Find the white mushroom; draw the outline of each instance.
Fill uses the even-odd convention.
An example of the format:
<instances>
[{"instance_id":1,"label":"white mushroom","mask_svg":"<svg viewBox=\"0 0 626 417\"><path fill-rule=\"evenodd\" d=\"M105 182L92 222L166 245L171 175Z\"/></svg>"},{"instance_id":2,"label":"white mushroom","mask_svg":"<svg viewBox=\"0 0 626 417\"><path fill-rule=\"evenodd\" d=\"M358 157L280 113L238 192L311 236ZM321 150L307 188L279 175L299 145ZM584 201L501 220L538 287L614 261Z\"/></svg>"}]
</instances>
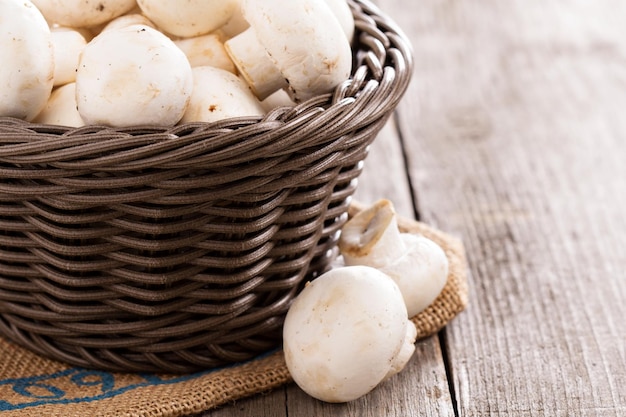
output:
<instances>
[{"instance_id":1,"label":"white mushroom","mask_svg":"<svg viewBox=\"0 0 626 417\"><path fill-rule=\"evenodd\" d=\"M351 41L354 35L355 28L355 24L353 15L351 10L346 0L325 0L339 22L348 40Z\"/></svg>"},{"instance_id":2,"label":"white mushroom","mask_svg":"<svg viewBox=\"0 0 626 417\"><path fill-rule=\"evenodd\" d=\"M113 29L118 29L135 25L143 25L151 27L156 28L153 22L145 16L140 13L133 13L131 14L126 14L118 17L108 22L101 30L101 32Z\"/></svg>"},{"instance_id":3,"label":"white mushroom","mask_svg":"<svg viewBox=\"0 0 626 417\"><path fill-rule=\"evenodd\" d=\"M392 204L389 200L381 200L357 214L345 224L342 230L338 245L346 265L368 265L376 268L388 275L397 283L403 295L409 317L413 317L428 307L441 292L447 281L449 266L447 256L441 247L431 240L421 235L401 233L397 225L396 214Z\"/></svg>"},{"instance_id":4,"label":"white mushroom","mask_svg":"<svg viewBox=\"0 0 626 417\"><path fill-rule=\"evenodd\" d=\"M53 27L51 31L54 50L55 61L54 80L54 86L58 86L73 82L75 81L78 64L82 51L86 45L87 41L81 32L75 29L66 27Z\"/></svg>"},{"instance_id":5,"label":"white mushroom","mask_svg":"<svg viewBox=\"0 0 626 417\"><path fill-rule=\"evenodd\" d=\"M190 38L184 38L173 41L186 55L192 67L205 66L210 66L220 68L228 71L232 73L236 73L236 69L234 64L231 60L224 47L224 42L226 38L219 30L208 34Z\"/></svg>"},{"instance_id":6,"label":"white mushroom","mask_svg":"<svg viewBox=\"0 0 626 417\"><path fill-rule=\"evenodd\" d=\"M365 265L377 268L387 265L404 252L406 248L399 229L395 209L391 201L385 199L381 199L346 222L342 229L338 245L346 265Z\"/></svg>"},{"instance_id":7,"label":"white mushroom","mask_svg":"<svg viewBox=\"0 0 626 417\"><path fill-rule=\"evenodd\" d=\"M240 73L248 83L257 97L262 100L278 89L288 88L294 100L303 101L314 96L331 91L339 84L349 78L352 60L350 45L339 23L324 0L291 0L287 2L278 0L242 0L241 9L244 17L250 25L248 29L225 42L226 48Z\"/></svg>"},{"instance_id":8,"label":"white mushroom","mask_svg":"<svg viewBox=\"0 0 626 417\"><path fill-rule=\"evenodd\" d=\"M226 23L219 28L224 33L227 38L231 38L241 33L246 30L249 26L248 22L244 18L240 6L241 0L237 0L237 4L230 19Z\"/></svg>"},{"instance_id":9,"label":"white mushroom","mask_svg":"<svg viewBox=\"0 0 626 417\"><path fill-rule=\"evenodd\" d=\"M379 269L393 278L400 288L405 300L409 317L413 317L428 307L437 297L441 292L447 281L449 267L448 260L442 248L434 242L426 237L412 234L403 234L402 237L406 247L405 252L393 262Z\"/></svg>"},{"instance_id":10,"label":"white mushroom","mask_svg":"<svg viewBox=\"0 0 626 417\"><path fill-rule=\"evenodd\" d=\"M24 119L30 121L43 109L50 95L53 86L54 66L54 53L51 34L48 24L37 8L29 0L2 0L0 6L0 116L9 116Z\"/></svg>"},{"instance_id":11,"label":"white mushroom","mask_svg":"<svg viewBox=\"0 0 626 417\"><path fill-rule=\"evenodd\" d=\"M345 402L354 400L366 394L387 378L403 369L415 350L415 325L408 319L401 293L392 279L374 268L362 266L352 266L333 269L309 283L295 299L288 312L284 323L283 334L285 360L290 373L297 385L310 395L318 399L329 402Z\"/></svg>"},{"instance_id":12,"label":"white mushroom","mask_svg":"<svg viewBox=\"0 0 626 417\"><path fill-rule=\"evenodd\" d=\"M211 122L227 118L245 116L259 116L265 113L259 101L251 92L245 82L230 72L222 69L208 66L202 66L192 68L193 78L193 92L188 107L182 118L181 123L197 121Z\"/></svg>"},{"instance_id":13,"label":"white mushroom","mask_svg":"<svg viewBox=\"0 0 626 417\"><path fill-rule=\"evenodd\" d=\"M286 91L281 89L273 93L260 102L266 112L279 107L292 107L296 105L296 104L289 95Z\"/></svg>"},{"instance_id":14,"label":"white mushroom","mask_svg":"<svg viewBox=\"0 0 626 417\"><path fill-rule=\"evenodd\" d=\"M183 52L166 36L153 28L141 24L124 28L107 30L88 43L83 52L77 72L76 82L78 111L87 124L103 124L113 126L128 126L142 124L174 125L179 121L186 109L190 98L193 86L191 67Z\"/></svg>"},{"instance_id":15,"label":"white mushroom","mask_svg":"<svg viewBox=\"0 0 626 417\"><path fill-rule=\"evenodd\" d=\"M137 2L143 13L161 29L169 34L181 37L194 37L214 31L223 25L230 19L238 4L238 0L186 0L184 3L170 0L138 0Z\"/></svg>"},{"instance_id":16,"label":"white mushroom","mask_svg":"<svg viewBox=\"0 0 626 417\"><path fill-rule=\"evenodd\" d=\"M46 105L42 111L33 121L38 123L74 127L79 127L85 124L78 112L76 104L75 83L71 82L63 85L54 89Z\"/></svg>"},{"instance_id":17,"label":"white mushroom","mask_svg":"<svg viewBox=\"0 0 626 417\"><path fill-rule=\"evenodd\" d=\"M56 24L69 27L80 28L94 26L102 24L133 9L136 4L136 0L100 0L96 1L84 0L32 0L42 13L50 24Z\"/></svg>"}]
</instances>

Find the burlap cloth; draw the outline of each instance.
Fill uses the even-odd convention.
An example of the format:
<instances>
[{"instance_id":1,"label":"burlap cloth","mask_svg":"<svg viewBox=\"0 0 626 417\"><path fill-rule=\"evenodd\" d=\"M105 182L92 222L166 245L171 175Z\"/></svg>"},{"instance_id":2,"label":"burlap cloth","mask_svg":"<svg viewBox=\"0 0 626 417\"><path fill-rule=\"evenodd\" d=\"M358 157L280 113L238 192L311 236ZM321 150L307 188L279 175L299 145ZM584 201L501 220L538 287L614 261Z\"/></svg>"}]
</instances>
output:
<instances>
[{"instance_id":1,"label":"burlap cloth","mask_svg":"<svg viewBox=\"0 0 626 417\"><path fill-rule=\"evenodd\" d=\"M0 417L107 416L123 417L138 416L167 417L187 416L205 411L234 400L271 390L292 380L283 359L282 351L273 352L249 362L225 368L187 375L165 375L113 373L73 367L40 356L0 338ZM463 245L459 240L422 223L400 218L399 223L403 231L423 234L443 247L449 259L450 271L447 283L442 292L432 305L413 319L418 331L418 338L423 339L436 333L465 308L468 296L466 263ZM351 208L352 214L362 208L356 202Z\"/></svg>"}]
</instances>

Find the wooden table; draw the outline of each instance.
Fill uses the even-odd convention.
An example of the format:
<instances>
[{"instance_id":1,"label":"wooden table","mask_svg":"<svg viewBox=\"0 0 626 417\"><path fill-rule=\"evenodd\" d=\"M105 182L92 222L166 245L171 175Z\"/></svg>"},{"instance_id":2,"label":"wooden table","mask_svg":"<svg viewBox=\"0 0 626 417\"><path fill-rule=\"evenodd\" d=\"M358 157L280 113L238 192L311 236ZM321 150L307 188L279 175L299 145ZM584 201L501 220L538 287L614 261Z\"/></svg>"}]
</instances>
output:
<instances>
[{"instance_id":1,"label":"wooden table","mask_svg":"<svg viewBox=\"0 0 626 417\"><path fill-rule=\"evenodd\" d=\"M332 405L313 400L293 385L226 406L202 416L503 416L626 417L626 74L626 4L619 0L481 0L467 1L423 0L413 3L400 0L378 0L378 4L406 31L414 45L416 66L413 82L394 119L378 138L368 159L356 199L368 203L382 197L390 198L403 216L416 217L462 239L465 244L470 268L470 306L437 336L421 341L407 369L366 396L350 404Z\"/></svg>"}]
</instances>

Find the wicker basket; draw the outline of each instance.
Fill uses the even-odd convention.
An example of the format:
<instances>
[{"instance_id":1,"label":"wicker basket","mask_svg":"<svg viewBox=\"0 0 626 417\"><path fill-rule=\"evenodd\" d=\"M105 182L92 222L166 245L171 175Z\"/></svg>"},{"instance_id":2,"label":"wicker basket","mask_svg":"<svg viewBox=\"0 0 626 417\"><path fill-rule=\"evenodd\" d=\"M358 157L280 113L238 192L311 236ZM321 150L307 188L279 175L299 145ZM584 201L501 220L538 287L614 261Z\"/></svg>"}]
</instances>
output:
<instances>
[{"instance_id":1,"label":"wicker basket","mask_svg":"<svg viewBox=\"0 0 626 417\"><path fill-rule=\"evenodd\" d=\"M27 123L0 117L0 334L44 356L79 366L121 371L189 372L244 361L280 346L283 315L305 281L327 269L369 146L408 87L412 67L410 47L404 35L388 17L366 0L350 1L356 23L353 76L332 94L317 97L296 107L277 109L263 118L228 119L214 124L193 123L171 128L144 126L124 130L90 126L76 129Z\"/></svg>"}]
</instances>

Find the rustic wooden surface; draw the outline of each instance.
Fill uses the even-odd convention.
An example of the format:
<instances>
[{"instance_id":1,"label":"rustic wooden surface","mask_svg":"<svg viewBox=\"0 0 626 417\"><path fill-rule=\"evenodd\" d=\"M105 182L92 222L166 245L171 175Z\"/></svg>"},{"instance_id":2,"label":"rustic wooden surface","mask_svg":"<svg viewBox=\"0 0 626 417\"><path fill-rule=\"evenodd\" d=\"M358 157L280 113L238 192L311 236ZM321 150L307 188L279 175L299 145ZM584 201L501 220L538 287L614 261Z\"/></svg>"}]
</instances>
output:
<instances>
[{"instance_id":1,"label":"rustic wooden surface","mask_svg":"<svg viewBox=\"0 0 626 417\"><path fill-rule=\"evenodd\" d=\"M626 4L618 0L501 0L424 0L410 4L400 0L378 0L378 4L405 30L415 46L416 74L394 122L381 133L366 164L357 198L368 203L384 196L393 200L402 216L414 216L462 239L466 246L470 269L470 306L439 335L418 343L417 352L406 370L366 396L350 404L332 405L313 400L292 385L204 413L208 416L549 416L622 417L626 415L626 121L622 114L626 109Z\"/></svg>"}]
</instances>

